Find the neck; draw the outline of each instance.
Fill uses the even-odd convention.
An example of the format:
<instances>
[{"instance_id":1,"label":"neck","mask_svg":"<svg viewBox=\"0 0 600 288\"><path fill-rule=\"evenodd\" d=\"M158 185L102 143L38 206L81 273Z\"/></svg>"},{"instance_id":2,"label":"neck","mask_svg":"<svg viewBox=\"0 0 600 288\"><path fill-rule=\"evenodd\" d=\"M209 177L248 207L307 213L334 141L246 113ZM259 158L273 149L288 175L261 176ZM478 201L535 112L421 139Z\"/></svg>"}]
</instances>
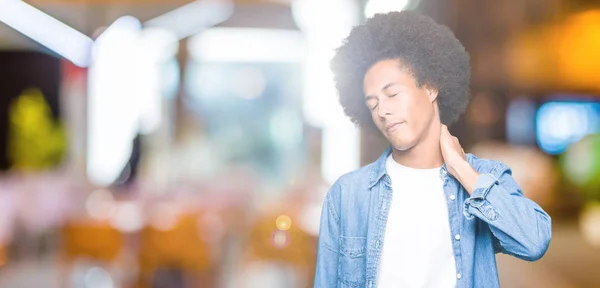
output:
<instances>
[{"instance_id":1,"label":"neck","mask_svg":"<svg viewBox=\"0 0 600 288\"><path fill-rule=\"evenodd\" d=\"M410 149L404 151L400 151L392 148L392 158L398 163L404 166L419 169L428 169L441 167L444 163L442 154L441 152L440 143L441 123L437 120L432 120L429 126L425 131L418 143Z\"/></svg>"}]
</instances>

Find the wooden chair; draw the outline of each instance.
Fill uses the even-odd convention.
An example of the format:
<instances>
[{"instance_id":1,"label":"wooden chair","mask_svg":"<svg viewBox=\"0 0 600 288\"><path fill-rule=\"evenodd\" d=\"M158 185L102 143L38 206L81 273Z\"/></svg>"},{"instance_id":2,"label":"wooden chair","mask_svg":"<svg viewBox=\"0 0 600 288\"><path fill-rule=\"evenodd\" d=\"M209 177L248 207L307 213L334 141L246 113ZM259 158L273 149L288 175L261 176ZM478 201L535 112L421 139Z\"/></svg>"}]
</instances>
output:
<instances>
[{"instance_id":1,"label":"wooden chair","mask_svg":"<svg viewBox=\"0 0 600 288\"><path fill-rule=\"evenodd\" d=\"M61 287L68 287L67 283L75 261L84 259L96 262L103 266L108 267L117 263L125 247L125 235L105 221L93 221L72 221L65 224L61 230L62 238L61 261Z\"/></svg>"},{"instance_id":2,"label":"wooden chair","mask_svg":"<svg viewBox=\"0 0 600 288\"><path fill-rule=\"evenodd\" d=\"M200 238L199 231L198 214L194 213L185 213L178 216L172 226L165 229L159 229L150 225L146 226L141 232L140 238L139 257L139 287L151 287L155 273L161 269L170 269L184 272L186 287L213 287L215 279L210 273L213 268L210 247Z\"/></svg>"}]
</instances>

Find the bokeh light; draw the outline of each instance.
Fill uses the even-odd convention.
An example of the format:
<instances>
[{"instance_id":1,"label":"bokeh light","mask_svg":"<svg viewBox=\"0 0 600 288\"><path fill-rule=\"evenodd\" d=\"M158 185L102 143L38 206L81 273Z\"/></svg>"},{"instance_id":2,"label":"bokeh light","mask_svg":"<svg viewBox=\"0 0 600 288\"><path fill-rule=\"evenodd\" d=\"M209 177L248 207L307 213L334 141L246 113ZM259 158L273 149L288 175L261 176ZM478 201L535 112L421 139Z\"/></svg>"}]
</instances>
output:
<instances>
[{"instance_id":1,"label":"bokeh light","mask_svg":"<svg viewBox=\"0 0 600 288\"><path fill-rule=\"evenodd\" d=\"M271 238L271 242L274 247L280 249L282 249L286 247L290 244L290 236L288 232L288 231L277 230L272 233Z\"/></svg>"},{"instance_id":2,"label":"bokeh light","mask_svg":"<svg viewBox=\"0 0 600 288\"><path fill-rule=\"evenodd\" d=\"M142 217L142 212L139 203L131 201L124 201L117 203L116 213L110 218L111 225L121 231L126 233L130 233L138 231L142 228L144 224L144 220Z\"/></svg>"},{"instance_id":3,"label":"bokeh light","mask_svg":"<svg viewBox=\"0 0 600 288\"><path fill-rule=\"evenodd\" d=\"M536 130L538 143L541 149L550 154L557 154L561 153L568 148L568 146L589 134L600 132L600 103L590 102L549 102L542 105L537 112L537 125Z\"/></svg>"},{"instance_id":4,"label":"bokeh light","mask_svg":"<svg viewBox=\"0 0 600 288\"><path fill-rule=\"evenodd\" d=\"M155 208L150 215L150 225L154 228L160 231L169 231L173 229L177 223L179 219L180 213L180 207L174 203L168 202L163 203L157 203L154 208Z\"/></svg>"},{"instance_id":5,"label":"bokeh light","mask_svg":"<svg viewBox=\"0 0 600 288\"><path fill-rule=\"evenodd\" d=\"M92 218L100 220L105 219L112 217L116 210L115 200L110 191L103 189L98 189L91 193L87 198L85 206L88 213Z\"/></svg>"},{"instance_id":6,"label":"bokeh light","mask_svg":"<svg viewBox=\"0 0 600 288\"><path fill-rule=\"evenodd\" d=\"M289 230L292 224L292 221L290 217L286 215L281 215L277 217L276 221L276 225L277 229L282 230L280 231L285 231Z\"/></svg>"},{"instance_id":7,"label":"bokeh light","mask_svg":"<svg viewBox=\"0 0 600 288\"><path fill-rule=\"evenodd\" d=\"M585 137L576 143L570 146L560 159L560 164L563 172L568 180L586 193L586 196L592 197L596 200L600 200L600 134L593 134Z\"/></svg>"},{"instance_id":8,"label":"bokeh light","mask_svg":"<svg viewBox=\"0 0 600 288\"><path fill-rule=\"evenodd\" d=\"M85 287L102 288L114 288L115 286L113 280L110 275L107 271L100 267L93 267L86 272L84 280L85 282Z\"/></svg>"},{"instance_id":9,"label":"bokeh light","mask_svg":"<svg viewBox=\"0 0 600 288\"><path fill-rule=\"evenodd\" d=\"M319 232L320 224L320 220L322 205L319 203L307 203L304 208L301 212L299 218L297 222L299 228L310 235L318 236Z\"/></svg>"},{"instance_id":10,"label":"bokeh light","mask_svg":"<svg viewBox=\"0 0 600 288\"><path fill-rule=\"evenodd\" d=\"M580 226L581 232L583 236L587 243L596 248L600 248L600 204L596 203L592 203L585 206L581 214L580 219Z\"/></svg>"}]
</instances>

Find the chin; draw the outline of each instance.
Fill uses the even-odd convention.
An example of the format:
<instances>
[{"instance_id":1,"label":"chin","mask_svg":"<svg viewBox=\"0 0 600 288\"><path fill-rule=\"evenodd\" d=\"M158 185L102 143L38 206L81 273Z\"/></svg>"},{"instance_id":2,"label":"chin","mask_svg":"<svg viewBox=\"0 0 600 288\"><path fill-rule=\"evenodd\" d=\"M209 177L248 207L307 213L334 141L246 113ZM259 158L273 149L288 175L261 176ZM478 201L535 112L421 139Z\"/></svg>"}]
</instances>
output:
<instances>
[{"instance_id":1,"label":"chin","mask_svg":"<svg viewBox=\"0 0 600 288\"><path fill-rule=\"evenodd\" d=\"M415 146L411 145L404 145L392 144L392 146L396 151L405 152L409 150Z\"/></svg>"},{"instance_id":2,"label":"chin","mask_svg":"<svg viewBox=\"0 0 600 288\"><path fill-rule=\"evenodd\" d=\"M407 139L401 139L403 140L397 139L392 139L394 140L389 139L387 140L390 140L390 143L393 148L398 151L407 151L414 147L415 145L415 141L411 141Z\"/></svg>"},{"instance_id":3,"label":"chin","mask_svg":"<svg viewBox=\"0 0 600 288\"><path fill-rule=\"evenodd\" d=\"M391 145L395 150L400 151L405 151L409 150L415 146L418 141L415 136L414 138L411 132L405 131L399 132L401 131L395 131L389 134L385 133L380 130Z\"/></svg>"}]
</instances>

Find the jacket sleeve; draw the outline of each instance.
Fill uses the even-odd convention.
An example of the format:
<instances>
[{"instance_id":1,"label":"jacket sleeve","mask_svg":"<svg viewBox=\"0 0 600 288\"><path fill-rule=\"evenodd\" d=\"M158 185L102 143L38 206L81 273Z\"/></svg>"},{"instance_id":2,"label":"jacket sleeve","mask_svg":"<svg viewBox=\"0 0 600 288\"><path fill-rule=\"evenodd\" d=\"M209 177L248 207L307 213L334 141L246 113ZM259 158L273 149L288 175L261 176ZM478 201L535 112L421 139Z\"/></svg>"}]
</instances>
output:
<instances>
[{"instance_id":1,"label":"jacket sleeve","mask_svg":"<svg viewBox=\"0 0 600 288\"><path fill-rule=\"evenodd\" d=\"M499 251L527 261L535 261L541 258L547 250L551 239L551 218L539 205L524 196L519 186L512 177L512 172L506 165L499 163L491 173L480 174L471 197L465 200L463 210L465 216L468 220L476 217L487 223L496 239L496 244Z\"/></svg>"},{"instance_id":2,"label":"jacket sleeve","mask_svg":"<svg viewBox=\"0 0 600 288\"><path fill-rule=\"evenodd\" d=\"M324 288L337 287L337 279L339 251L339 233L340 235L339 217L336 211L333 199L333 195L340 191L340 187L336 182L326 195L322 209L319 232L318 245L318 249L314 287L317 288Z\"/></svg>"}]
</instances>

